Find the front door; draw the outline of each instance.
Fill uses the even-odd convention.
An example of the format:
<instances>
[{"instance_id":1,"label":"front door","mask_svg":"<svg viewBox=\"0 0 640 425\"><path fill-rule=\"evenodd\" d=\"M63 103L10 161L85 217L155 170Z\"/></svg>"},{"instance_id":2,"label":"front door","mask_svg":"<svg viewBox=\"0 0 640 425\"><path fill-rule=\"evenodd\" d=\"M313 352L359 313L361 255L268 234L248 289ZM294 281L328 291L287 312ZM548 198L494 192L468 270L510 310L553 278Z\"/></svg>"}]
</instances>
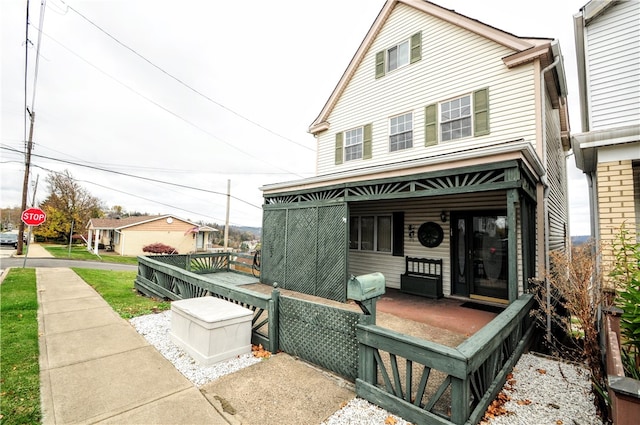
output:
<instances>
[{"instance_id":1,"label":"front door","mask_svg":"<svg viewBox=\"0 0 640 425\"><path fill-rule=\"evenodd\" d=\"M508 299L508 245L507 218L506 213L481 212L452 214L452 262L453 294L461 296L501 302Z\"/></svg>"}]
</instances>

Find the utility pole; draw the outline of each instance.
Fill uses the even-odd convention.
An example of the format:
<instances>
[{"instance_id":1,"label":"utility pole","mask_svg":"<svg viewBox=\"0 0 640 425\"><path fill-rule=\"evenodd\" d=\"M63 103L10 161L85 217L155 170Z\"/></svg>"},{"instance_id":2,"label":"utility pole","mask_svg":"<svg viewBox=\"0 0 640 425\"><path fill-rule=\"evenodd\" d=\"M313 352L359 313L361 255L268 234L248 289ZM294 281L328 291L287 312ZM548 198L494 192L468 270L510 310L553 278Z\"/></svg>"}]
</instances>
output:
<instances>
[{"instance_id":1,"label":"utility pole","mask_svg":"<svg viewBox=\"0 0 640 425\"><path fill-rule=\"evenodd\" d=\"M227 198L226 217L224 235L224 251L227 252L228 244L229 223L230 205L230 179L228 179L227 190Z\"/></svg>"},{"instance_id":2,"label":"utility pole","mask_svg":"<svg viewBox=\"0 0 640 425\"><path fill-rule=\"evenodd\" d=\"M33 135L35 116L35 112L30 111L27 109L30 119L30 127L25 158L25 170L23 182L22 195L21 212L26 210L27 204L27 197L29 178L30 173L31 153L33 145ZM24 222L20 219L16 255L22 255L23 252ZM35 192L34 194L34 202L35 200Z\"/></svg>"}]
</instances>

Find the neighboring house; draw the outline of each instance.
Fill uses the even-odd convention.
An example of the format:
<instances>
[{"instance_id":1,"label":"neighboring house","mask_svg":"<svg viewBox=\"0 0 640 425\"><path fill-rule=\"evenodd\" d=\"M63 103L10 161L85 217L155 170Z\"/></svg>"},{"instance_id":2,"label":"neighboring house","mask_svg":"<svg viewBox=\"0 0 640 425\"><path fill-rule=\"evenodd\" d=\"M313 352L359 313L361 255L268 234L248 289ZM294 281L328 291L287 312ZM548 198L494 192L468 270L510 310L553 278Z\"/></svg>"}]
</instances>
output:
<instances>
[{"instance_id":1,"label":"neighboring house","mask_svg":"<svg viewBox=\"0 0 640 425\"><path fill-rule=\"evenodd\" d=\"M348 276L382 272L389 288L401 288L406 256L442 260L443 295L503 303L512 302L528 288L528 278L544 276L549 251L568 247L568 206L565 156L570 147L564 66L558 41L550 38L522 38L423 0L390 0L386 2L310 130L317 140L317 176L307 179L264 186L262 261L261 277L265 283L277 282L283 287L344 301Z\"/></svg>"},{"instance_id":2,"label":"neighboring house","mask_svg":"<svg viewBox=\"0 0 640 425\"><path fill-rule=\"evenodd\" d=\"M89 221L87 228L89 232L88 247L97 253L100 246L125 256L148 255L143 252L143 247L155 243L161 243L175 248L178 253L184 254L206 250L207 246L211 244L213 233L218 230L207 226L201 226L195 223L170 215L162 215L160 216L138 216L115 219L111 218L94 218Z\"/></svg>"},{"instance_id":3,"label":"neighboring house","mask_svg":"<svg viewBox=\"0 0 640 425\"><path fill-rule=\"evenodd\" d=\"M586 174L589 185L589 197L591 213L591 234L600 245L605 266L612 258L611 243L619 233L622 225L640 241L640 118L640 1L629 1L594 0L587 3L574 18L575 36L582 121L582 133L571 135L576 164Z\"/></svg>"}]
</instances>

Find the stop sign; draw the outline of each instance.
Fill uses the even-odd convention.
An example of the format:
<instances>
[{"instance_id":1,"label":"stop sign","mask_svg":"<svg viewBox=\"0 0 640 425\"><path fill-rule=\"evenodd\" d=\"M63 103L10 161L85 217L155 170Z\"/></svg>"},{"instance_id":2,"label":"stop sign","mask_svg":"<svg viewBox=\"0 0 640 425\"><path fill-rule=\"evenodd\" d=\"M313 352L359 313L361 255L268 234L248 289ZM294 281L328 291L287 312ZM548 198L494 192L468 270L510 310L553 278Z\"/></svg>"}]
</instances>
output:
<instances>
[{"instance_id":1,"label":"stop sign","mask_svg":"<svg viewBox=\"0 0 640 425\"><path fill-rule=\"evenodd\" d=\"M30 226L38 226L46 220L46 215L41 209L37 208L29 208L22 213L21 218L24 223Z\"/></svg>"}]
</instances>

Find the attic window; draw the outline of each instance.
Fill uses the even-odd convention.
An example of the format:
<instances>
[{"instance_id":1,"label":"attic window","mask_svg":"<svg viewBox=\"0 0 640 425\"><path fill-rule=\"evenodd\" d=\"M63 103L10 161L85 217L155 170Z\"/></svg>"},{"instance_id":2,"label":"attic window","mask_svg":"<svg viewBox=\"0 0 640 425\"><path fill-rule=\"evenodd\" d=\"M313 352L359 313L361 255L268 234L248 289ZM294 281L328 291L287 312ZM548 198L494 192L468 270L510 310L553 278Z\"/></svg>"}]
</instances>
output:
<instances>
[{"instance_id":1,"label":"attic window","mask_svg":"<svg viewBox=\"0 0 640 425\"><path fill-rule=\"evenodd\" d=\"M409 64L409 40L405 40L405 41L387 50L387 72L392 71L398 68L405 66Z\"/></svg>"},{"instance_id":2,"label":"attic window","mask_svg":"<svg viewBox=\"0 0 640 425\"><path fill-rule=\"evenodd\" d=\"M422 42L421 31L414 34L409 38L385 50L377 52L375 59L375 77L379 78L383 76L387 73L403 67L420 60L422 51Z\"/></svg>"}]
</instances>

